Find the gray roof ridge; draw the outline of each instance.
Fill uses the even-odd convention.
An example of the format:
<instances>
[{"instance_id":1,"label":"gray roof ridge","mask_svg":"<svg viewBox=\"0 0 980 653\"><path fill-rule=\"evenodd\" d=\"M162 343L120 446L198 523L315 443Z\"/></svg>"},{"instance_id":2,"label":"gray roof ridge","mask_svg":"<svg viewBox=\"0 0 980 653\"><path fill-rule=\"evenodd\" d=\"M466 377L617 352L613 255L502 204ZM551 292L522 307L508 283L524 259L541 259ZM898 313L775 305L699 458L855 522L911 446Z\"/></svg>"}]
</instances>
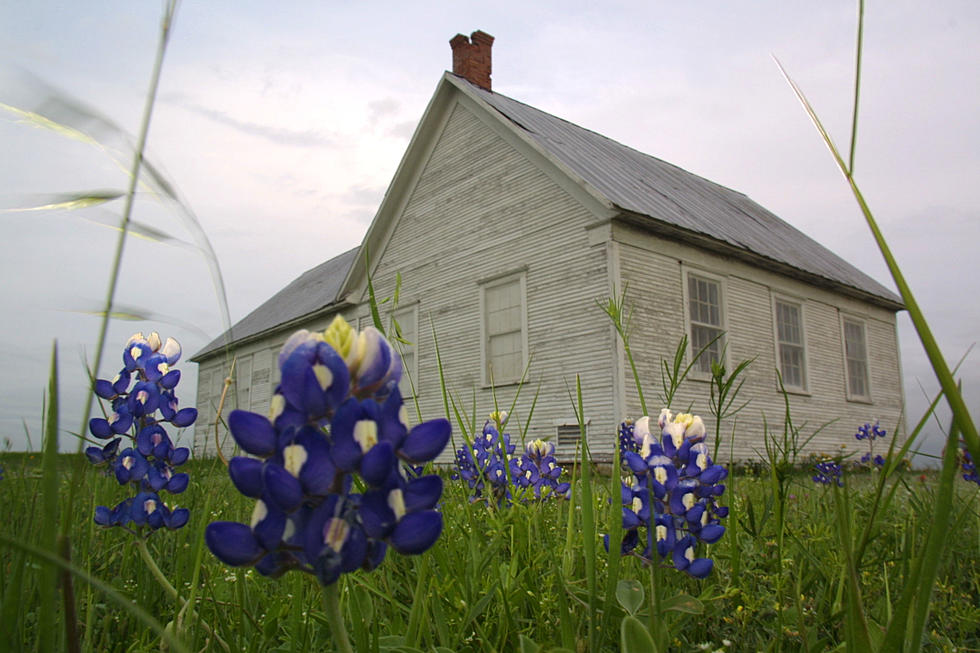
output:
<instances>
[{"instance_id":1,"label":"gray roof ridge","mask_svg":"<svg viewBox=\"0 0 980 653\"><path fill-rule=\"evenodd\" d=\"M760 257L789 266L815 278L852 289L894 310L903 307L901 298L893 291L742 192L714 181L592 130L500 93L489 91L458 78L496 114L523 131L583 183L593 188L613 206L628 213L645 215L650 219L715 240L722 246L733 246L745 251L751 260ZM732 219L745 221L741 226L731 223Z\"/></svg>"},{"instance_id":2,"label":"gray roof ridge","mask_svg":"<svg viewBox=\"0 0 980 653\"><path fill-rule=\"evenodd\" d=\"M193 355L190 360L195 362L216 352L227 344L236 343L247 338L252 338L288 323L321 310L337 302L343 280L361 246L356 246L303 272L284 287L239 320L230 328ZM300 291L318 281L318 288L325 291L323 295L326 301L306 302L295 302L296 299L315 299L315 297L305 297Z\"/></svg>"},{"instance_id":3,"label":"gray roof ridge","mask_svg":"<svg viewBox=\"0 0 980 653\"><path fill-rule=\"evenodd\" d=\"M522 106L530 110L566 124L567 125L578 130L584 131L624 149L628 150L640 156L655 160L682 173L695 176L704 181L726 191L751 199L746 193L687 170L676 164L638 149L592 129L583 126L517 99L502 93L487 90L473 84L459 75L454 75L468 84L479 93L491 95ZM513 123L525 131L542 136L542 134L531 127L508 115L488 101L489 106L507 120Z\"/></svg>"}]
</instances>

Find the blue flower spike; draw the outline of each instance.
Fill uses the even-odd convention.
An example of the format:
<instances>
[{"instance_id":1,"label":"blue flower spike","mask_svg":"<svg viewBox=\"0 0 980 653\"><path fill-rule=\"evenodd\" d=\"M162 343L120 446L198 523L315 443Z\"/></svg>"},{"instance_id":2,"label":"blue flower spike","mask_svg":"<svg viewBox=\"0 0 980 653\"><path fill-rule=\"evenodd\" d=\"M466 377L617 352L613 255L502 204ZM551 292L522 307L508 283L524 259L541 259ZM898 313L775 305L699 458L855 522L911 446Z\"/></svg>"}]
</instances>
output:
<instances>
[{"instance_id":1,"label":"blue flower spike","mask_svg":"<svg viewBox=\"0 0 980 653\"><path fill-rule=\"evenodd\" d=\"M869 422L859 427L854 437L859 441L867 441L868 445L868 451L860 459L859 464L876 469L883 468L887 461L882 455L875 455L874 450L874 442L887 436L887 431L881 428L877 419L873 424Z\"/></svg>"},{"instance_id":2,"label":"blue flower spike","mask_svg":"<svg viewBox=\"0 0 980 653\"><path fill-rule=\"evenodd\" d=\"M699 556L699 547L717 542L726 531L720 520L727 516L729 510L717 503L726 488L722 482L729 472L724 466L713 464L706 441L705 425L699 416L682 413L676 415L664 408L655 423L647 415L635 421L626 420L619 426L619 443L625 480L622 485L623 524L624 532L622 553L636 555L648 563L660 562L697 578L706 578L713 569L713 562L708 556ZM644 540L641 530L645 530L645 548L637 552ZM604 541L608 549L608 535Z\"/></svg>"},{"instance_id":3,"label":"blue flower spike","mask_svg":"<svg viewBox=\"0 0 980 653\"><path fill-rule=\"evenodd\" d=\"M292 569L313 575L324 587L332 585L345 573L376 568L384 559L389 546L402 554L420 554L432 547L442 531L442 515L436 509L443 488L439 476L422 476L413 469L439 456L450 436L450 424L442 418L409 427L398 385L401 373L401 359L381 333L371 327L359 333L338 316L324 332L297 331L283 346L278 358L281 380L268 417L244 411L232 411L228 421L232 436L248 455L231 459L228 472L238 492L257 500L249 523L213 522L206 527L205 542L214 555L229 566L252 565L261 574L275 578Z\"/></svg>"},{"instance_id":4,"label":"blue flower spike","mask_svg":"<svg viewBox=\"0 0 980 653\"><path fill-rule=\"evenodd\" d=\"M192 425L198 416L195 408L179 409L174 391L180 379L180 371L173 368L181 356L180 344L172 338L163 341L155 331L144 338L142 333L134 334L123 348L123 368L112 380L96 379L93 388L95 395L111 404L104 418L90 419L89 430L97 439L112 439L102 447L87 447L85 454L94 465L107 467L106 472L114 475L119 484L130 489L134 494L113 507L97 506L94 517L98 526L119 527L139 535L146 535L161 528L175 530L185 525L190 517L187 508L169 508L159 493L179 494L188 487L188 474L176 472L176 468L186 462L190 452L186 447L175 448L165 426L180 428ZM120 447L125 439L130 444Z\"/></svg>"}]
</instances>

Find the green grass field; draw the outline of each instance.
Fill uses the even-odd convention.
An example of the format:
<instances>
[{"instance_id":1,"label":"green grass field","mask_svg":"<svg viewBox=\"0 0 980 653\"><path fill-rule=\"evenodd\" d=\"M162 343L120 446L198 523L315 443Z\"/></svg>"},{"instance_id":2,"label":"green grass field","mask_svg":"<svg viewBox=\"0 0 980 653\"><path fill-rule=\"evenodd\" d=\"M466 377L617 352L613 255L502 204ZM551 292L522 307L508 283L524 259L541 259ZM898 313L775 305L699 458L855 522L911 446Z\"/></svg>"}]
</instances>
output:
<instances>
[{"instance_id":1,"label":"green grass field","mask_svg":"<svg viewBox=\"0 0 980 653\"><path fill-rule=\"evenodd\" d=\"M378 570L343 575L341 604L356 650L518 651L562 647L575 651L620 649L620 622L626 613L615 601L607 602L608 560L599 540L619 508L608 504L610 480L600 477L592 485L598 533L582 530L580 499L513 506L498 511L468 500L465 484L447 480L442 507L446 526L436 546L422 556L407 558L392 552ZM780 538L770 477L741 474L730 480L728 532L710 551L716 567L707 580L696 580L672 569L661 570L661 597L688 594L699 601L663 613L670 650L834 650L843 640L845 582L831 487L814 484L805 472L785 478L785 524ZM179 531L154 533L148 544L164 574L184 597L194 594L197 613L233 651L332 651L332 640L322 612L319 586L309 576L291 573L272 581L250 570L227 568L201 544L204 524L219 519L247 521L253 504L233 489L220 460L191 461L191 485L178 501L193 510L189 525ZM164 626L178 618L179 605L168 597L145 566L128 532L97 527L90 519L95 506L119 501L123 491L114 479L85 468L70 511L77 517L70 533L73 563L143 608ZM924 650L980 650L980 509L976 486L960 481L931 605ZM858 570L872 629L885 625L931 522L935 501L935 473L903 472L894 476L895 494L886 512L880 515ZM74 585L82 651L146 651L160 648L160 637L103 592L76 578ZM0 547L3 642L9 650L31 650L38 638L40 564L17 548ZM45 518L40 499L40 454L6 454L0 457L4 536L36 545ZM846 474L855 528L866 519L875 484L869 472ZM204 628L189 622L181 630L188 650L221 650ZM635 558L626 557L617 578L635 579L648 588L650 571ZM589 539L597 546L595 596L589 596L584 547ZM62 454L58 471L67 482L70 466L88 462ZM636 616L646 624L649 606L645 601ZM58 623L58 651L65 648L62 623ZM198 585L191 585L200 559ZM590 645L589 620L595 628Z\"/></svg>"}]
</instances>

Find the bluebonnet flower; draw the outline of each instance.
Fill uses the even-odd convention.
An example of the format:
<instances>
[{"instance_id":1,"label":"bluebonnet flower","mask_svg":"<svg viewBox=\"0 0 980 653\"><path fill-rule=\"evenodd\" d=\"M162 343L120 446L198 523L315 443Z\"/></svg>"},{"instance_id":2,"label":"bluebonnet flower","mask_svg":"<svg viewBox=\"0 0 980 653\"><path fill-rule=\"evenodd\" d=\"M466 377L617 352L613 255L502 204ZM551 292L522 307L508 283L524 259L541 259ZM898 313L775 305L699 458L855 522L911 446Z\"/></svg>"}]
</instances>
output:
<instances>
[{"instance_id":1,"label":"bluebonnet flower","mask_svg":"<svg viewBox=\"0 0 980 653\"><path fill-rule=\"evenodd\" d=\"M625 460L625 457L628 452L639 453L642 442L637 442L635 438L635 431L633 421L629 419L625 419L619 426L618 431L618 439L620 451L620 461Z\"/></svg>"},{"instance_id":2,"label":"bluebonnet flower","mask_svg":"<svg viewBox=\"0 0 980 653\"><path fill-rule=\"evenodd\" d=\"M814 466L815 474L811 477L815 483L826 484L835 484L838 486L843 486L841 465L837 462L829 459L818 463Z\"/></svg>"},{"instance_id":3,"label":"bluebonnet flower","mask_svg":"<svg viewBox=\"0 0 980 653\"><path fill-rule=\"evenodd\" d=\"M657 558L696 578L705 578L713 569L713 561L706 557L698 557L698 545L716 543L724 533L725 529L720 520L728 516L728 508L717 504L726 487L721 482L727 477L728 469L712 462L705 439L706 431L701 417L688 414L674 414L667 409L663 409L652 433L649 417L644 417L631 424L624 422L620 427L620 444L626 443L622 461L628 476L621 489L623 536L622 554L633 553L641 544L640 528L645 529L645 547L638 555L649 562ZM638 444L635 451L624 434ZM604 536L605 546L609 546L608 536Z\"/></svg>"},{"instance_id":4,"label":"bluebonnet flower","mask_svg":"<svg viewBox=\"0 0 980 653\"><path fill-rule=\"evenodd\" d=\"M89 446L85 452L89 461L113 474L120 485L130 488L134 495L123 500L114 507L97 506L93 520L102 527L118 526L134 532L153 531L163 527L174 530L185 525L190 517L188 508L169 508L158 493L180 494L188 487L188 474L175 472L187 460L190 452L186 447L175 448L165 428L166 423L179 429L190 425L198 418L196 408L180 408L174 391L180 379L180 371L173 368L181 356L180 344L172 338L162 342L157 332L145 337L140 333L134 334L127 342L122 354L124 366L113 380L96 379L94 386L95 395L111 404L105 417L90 419L89 432L97 438L108 441L104 446ZM124 438L130 443L119 451Z\"/></svg>"},{"instance_id":5,"label":"bluebonnet flower","mask_svg":"<svg viewBox=\"0 0 980 653\"><path fill-rule=\"evenodd\" d=\"M526 447L526 453L519 458L511 458L510 462L513 484L521 488L532 488L536 499L562 496L567 498L571 487L570 482L560 482L563 470L557 463L555 456L555 447L553 443L538 439L529 443Z\"/></svg>"},{"instance_id":6,"label":"bluebonnet flower","mask_svg":"<svg viewBox=\"0 0 980 653\"><path fill-rule=\"evenodd\" d=\"M506 413L491 415L484 425L482 432L474 438L471 446L465 445L456 452L456 471L453 477L463 479L472 490L471 501L492 497L497 505L502 505L512 498L508 473L511 469L512 456L516 447L512 444L508 432L501 433L506 422Z\"/></svg>"},{"instance_id":7,"label":"bluebonnet flower","mask_svg":"<svg viewBox=\"0 0 980 653\"><path fill-rule=\"evenodd\" d=\"M866 423L860 427L855 435L855 439L860 441L864 440L868 442L868 452L863 455L860 459L860 464L869 466L872 465L879 468L883 467L887 461L883 456L874 454L874 442L879 439L886 437L887 431L881 428L877 419L873 424Z\"/></svg>"},{"instance_id":8,"label":"bluebonnet flower","mask_svg":"<svg viewBox=\"0 0 980 653\"><path fill-rule=\"evenodd\" d=\"M263 575L276 577L293 568L316 576L323 587L332 584L345 572L378 567L390 546L403 554L420 554L432 546L442 531L442 515L435 509L443 488L439 475L420 475L413 470L439 455L449 438L450 426L444 418L409 427L398 385L401 373L401 358L373 326L356 333L339 315L323 333L297 332L283 346L278 361L282 378L273 398L269 417L237 409L229 414L228 423L233 438L247 455L231 459L228 473L238 491L257 500L249 523L213 522L206 527L205 540L215 557L232 566L253 565Z\"/></svg>"},{"instance_id":9,"label":"bluebonnet flower","mask_svg":"<svg viewBox=\"0 0 980 653\"><path fill-rule=\"evenodd\" d=\"M962 461L963 479L980 485L980 475L978 475L976 464L973 460L971 455L964 444L962 450Z\"/></svg>"}]
</instances>

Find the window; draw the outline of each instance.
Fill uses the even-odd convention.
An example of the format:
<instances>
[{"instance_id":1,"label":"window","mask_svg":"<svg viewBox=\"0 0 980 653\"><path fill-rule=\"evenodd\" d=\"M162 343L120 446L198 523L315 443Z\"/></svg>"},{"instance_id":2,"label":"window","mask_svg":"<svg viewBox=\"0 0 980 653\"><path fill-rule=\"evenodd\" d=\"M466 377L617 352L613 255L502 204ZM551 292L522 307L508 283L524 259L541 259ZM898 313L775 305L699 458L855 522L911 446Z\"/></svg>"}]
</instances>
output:
<instances>
[{"instance_id":1,"label":"window","mask_svg":"<svg viewBox=\"0 0 980 653\"><path fill-rule=\"evenodd\" d=\"M252 363L252 355L248 355L237 358L236 366L237 404L233 407L246 411L250 410Z\"/></svg>"},{"instance_id":2,"label":"window","mask_svg":"<svg viewBox=\"0 0 980 653\"><path fill-rule=\"evenodd\" d=\"M484 377L484 385L490 385L491 381L496 385L520 382L527 362L526 310L525 305L525 275L521 272L485 282L481 287L482 337L483 345L482 350Z\"/></svg>"},{"instance_id":3,"label":"window","mask_svg":"<svg viewBox=\"0 0 980 653\"><path fill-rule=\"evenodd\" d=\"M807 391L807 378L802 304L777 297L774 304L776 331L776 343L779 369L784 386L789 389Z\"/></svg>"},{"instance_id":4,"label":"window","mask_svg":"<svg viewBox=\"0 0 980 653\"><path fill-rule=\"evenodd\" d=\"M708 347L692 368L695 372L710 374L712 361L721 361L725 342L723 326L722 293L721 281L697 274L689 273L687 277L687 292L689 327L689 337L692 357L706 347Z\"/></svg>"},{"instance_id":5,"label":"window","mask_svg":"<svg viewBox=\"0 0 980 653\"><path fill-rule=\"evenodd\" d=\"M417 305L397 310L391 315L392 321L389 331L391 345L401 354L403 370L399 386L402 396L406 398L414 396L418 391L419 386L418 363L418 317ZM395 339L398 334L401 338L401 343ZM397 322L398 330L394 329Z\"/></svg>"},{"instance_id":6,"label":"window","mask_svg":"<svg viewBox=\"0 0 980 653\"><path fill-rule=\"evenodd\" d=\"M857 400L870 400L870 389L868 365L868 356L865 326L863 322L852 318L842 318L847 390L848 399Z\"/></svg>"}]
</instances>

